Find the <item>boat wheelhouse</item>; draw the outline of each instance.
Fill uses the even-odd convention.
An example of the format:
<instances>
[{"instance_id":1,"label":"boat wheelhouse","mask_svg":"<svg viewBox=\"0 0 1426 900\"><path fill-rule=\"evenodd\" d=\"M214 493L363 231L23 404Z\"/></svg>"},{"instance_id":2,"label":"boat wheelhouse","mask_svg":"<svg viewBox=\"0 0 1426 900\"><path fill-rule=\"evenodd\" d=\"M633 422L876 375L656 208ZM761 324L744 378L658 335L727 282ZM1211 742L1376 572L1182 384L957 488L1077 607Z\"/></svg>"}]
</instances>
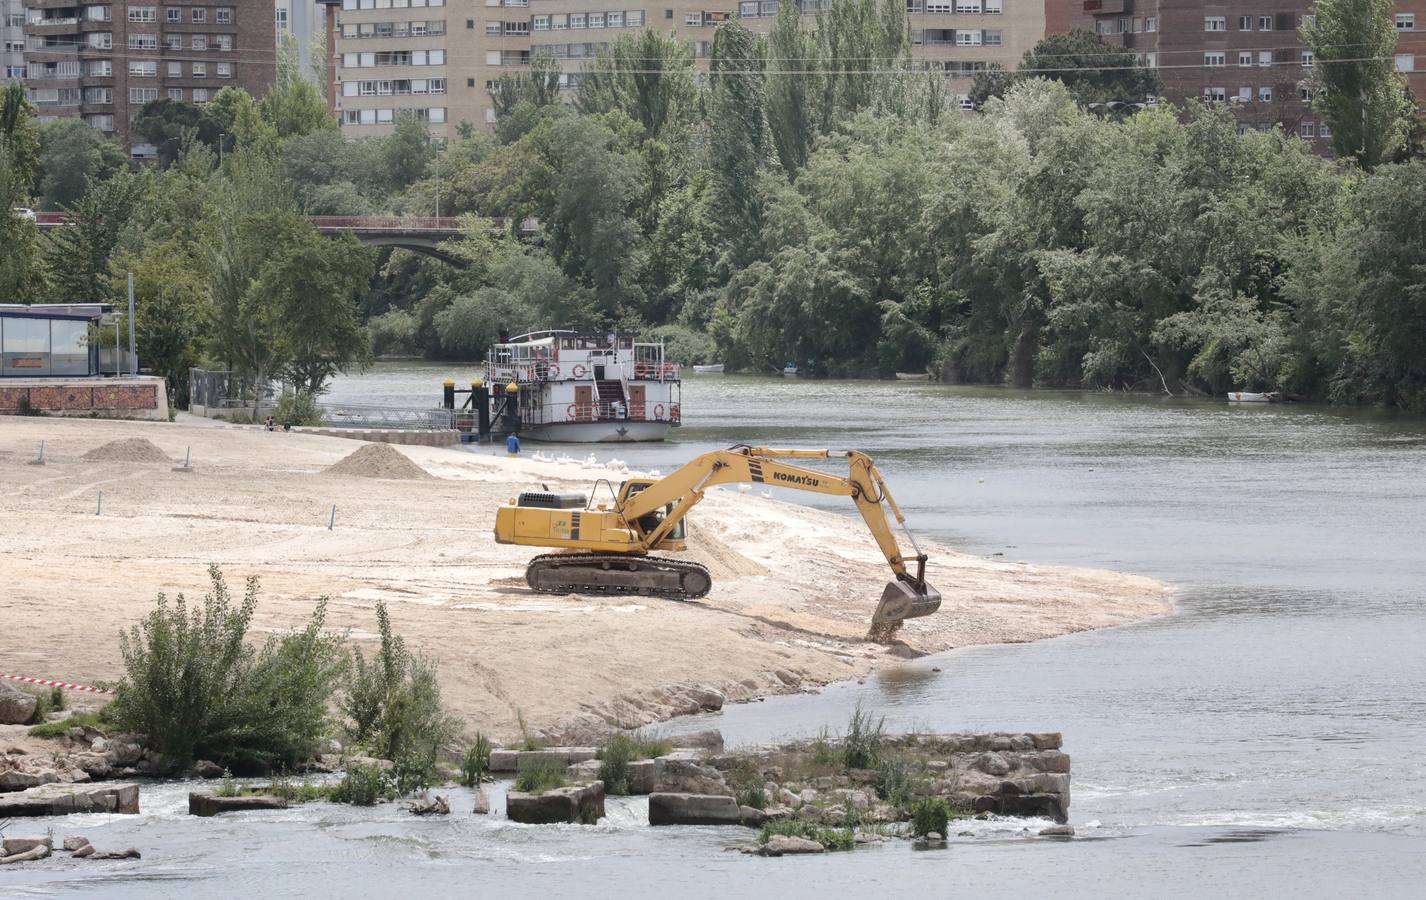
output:
<instances>
[{"instance_id":1,"label":"boat wheelhouse","mask_svg":"<svg viewBox=\"0 0 1426 900\"><path fill-rule=\"evenodd\" d=\"M663 440L671 428L681 424L681 384L679 367L666 361L664 343L639 341L633 332L587 333L561 330L529 333L493 345L487 355L486 374L493 404L504 398L509 384L517 385L521 435L534 440L557 442L615 442Z\"/></svg>"}]
</instances>

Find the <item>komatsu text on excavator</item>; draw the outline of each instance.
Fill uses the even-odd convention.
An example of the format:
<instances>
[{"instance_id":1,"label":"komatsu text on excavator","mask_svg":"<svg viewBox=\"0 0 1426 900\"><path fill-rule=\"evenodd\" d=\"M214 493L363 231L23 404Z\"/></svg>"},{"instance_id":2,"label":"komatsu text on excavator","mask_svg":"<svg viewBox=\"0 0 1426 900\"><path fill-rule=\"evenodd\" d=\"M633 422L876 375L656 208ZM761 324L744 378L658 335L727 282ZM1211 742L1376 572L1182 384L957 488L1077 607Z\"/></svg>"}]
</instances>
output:
<instances>
[{"instance_id":1,"label":"komatsu text on excavator","mask_svg":"<svg viewBox=\"0 0 1426 900\"><path fill-rule=\"evenodd\" d=\"M712 588L709 571L699 563L649 555L653 551L685 551L685 516L711 486L732 483L761 483L826 494L851 496L896 577L885 588L872 619L872 637L888 636L906 619L929 615L938 610L942 596L924 580L927 557L918 547L872 458L860 452L816 449L779 449L741 445L702 454L664 478L629 479L616 490L609 484L609 501L598 501L598 483L593 494L527 491L498 509L495 528L496 542L557 548L567 552L539 555L528 564L526 575L529 586L539 592L629 594L684 599L703 597ZM819 459L846 457L849 473L843 476L780 461L789 458ZM915 556L903 556L887 514L888 507L915 550ZM907 565L914 561L914 575Z\"/></svg>"}]
</instances>

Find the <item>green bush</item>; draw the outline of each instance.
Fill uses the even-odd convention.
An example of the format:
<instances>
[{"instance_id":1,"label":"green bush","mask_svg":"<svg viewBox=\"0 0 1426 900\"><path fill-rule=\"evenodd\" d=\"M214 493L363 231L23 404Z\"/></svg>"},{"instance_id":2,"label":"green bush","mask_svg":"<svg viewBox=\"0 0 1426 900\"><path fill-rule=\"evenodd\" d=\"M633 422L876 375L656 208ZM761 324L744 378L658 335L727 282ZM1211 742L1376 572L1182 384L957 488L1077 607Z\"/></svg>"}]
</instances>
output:
<instances>
[{"instance_id":1,"label":"green bush","mask_svg":"<svg viewBox=\"0 0 1426 900\"><path fill-rule=\"evenodd\" d=\"M885 721L884 717L877 719L870 713L864 711L859 702L854 709L841 745L843 764L849 769L875 769L881 754Z\"/></svg>"},{"instance_id":2,"label":"green bush","mask_svg":"<svg viewBox=\"0 0 1426 900\"><path fill-rule=\"evenodd\" d=\"M930 779L923 762L900 754L883 754L876 767L878 775L877 792L884 800L900 809L906 809L926 790Z\"/></svg>"},{"instance_id":3,"label":"green bush","mask_svg":"<svg viewBox=\"0 0 1426 900\"><path fill-rule=\"evenodd\" d=\"M322 425L321 411L318 407L315 395L306 391L284 392L273 414L276 421L283 426L307 426L314 427Z\"/></svg>"},{"instance_id":4,"label":"green bush","mask_svg":"<svg viewBox=\"0 0 1426 900\"><path fill-rule=\"evenodd\" d=\"M473 744L467 751L462 760L462 771L461 784L468 787L478 787L483 779L485 780L489 771L489 762L491 747L489 740L481 733L477 732Z\"/></svg>"},{"instance_id":5,"label":"green bush","mask_svg":"<svg viewBox=\"0 0 1426 900\"><path fill-rule=\"evenodd\" d=\"M378 764L357 764L349 767L340 782L331 790L329 797L333 802L344 803L360 806L370 806L380 802L394 799L398 795L395 783Z\"/></svg>"},{"instance_id":6,"label":"green bush","mask_svg":"<svg viewBox=\"0 0 1426 900\"><path fill-rule=\"evenodd\" d=\"M49 701L51 709L55 711L63 711L66 707L66 698L63 688L57 687L53 687L49 693Z\"/></svg>"},{"instance_id":7,"label":"green bush","mask_svg":"<svg viewBox=\"0 0 1426 900\"><path fill-rule=\"evenodd\" d=\"M761 773L752 761L744 759L739 761L731 773L731 778L738 804L761 810L767 806L767 799L764 780Z\"/></svg>"},{"instance_id":8,"label":"green bush","mask_svg":"<svg viewBox=\"0 0 1426 900\"><path fill-rule=\"evenodd\" d=\"M326 787L315 785L306 777L299 783L294 783L290 777L284 775L275 778L268 784L255 790L255 793L283 798L294 804L299 804L327 798L336 790L336 786Z\"/></svg>"},{"instance_id":9,"label":"green bush","mask_svg":"<svg viewBox=\"0 0 1426 900\"><path fill-rule=\"evenodd\" d=\"M612 795L626 795L630 793L630 775L629 764L636 758L636 749L634 739L622 733L616 733L609 738L596 754L600 760L599 779L603 782L606 793Z\"/></svg>"},{"instance_id":10,"label":"green bush","mask_svg":"<svg viewBox=\"0 0 1426 900\"><path fill-rule=\"evenodd\" d=\"M939 834L944 838L947 834L948 825L950 818L950 809L946 801L939 797L924 797L915 802L911 811L912 833L918 837L923 837L931 833Z\"/></svg>"},{"instance_id":11,"label":"green bush","mask_svg":"<svg viewBox=\"0 0 1426 900\"><path fill-rule=\"evenodd\" d=\"M568 782L566 775L566 767L557 760L552 758L522 759L515 783L515 790L527 793L540 793L548 790L565 786Z\"/></svg>"},{"instance_id":12,"label":"green bush","mask_svg":"<svg viewBox=\"0 0 1426 900\"><path fill-rule=\"evenodd\" d=\"M290 768L316 754L320 739L330 732L329 706L347 662L337 637L324 631L326 599L320 600L305 629L270 638L257 650L244 643L258 599L258 580L250 577L241 603L235 606L217 565L209 569L212 588L201 608L189 609L182 593L171 607L162 593L145 621L119 637L125 672L110 707L114 724L123 730L150 735L151 744L181 768L198 758L210 759L240 772Z\"/></svg>"},{"instance_id":13,"label":"green bush","mask_svg":"<svg viewBox=\"0 0 1426 900\"><path fill-rule=\"evenodd\" d=\"M354 651L352 667L341 709L351 719L346 728L349 738L370 747L376 755L394 762L395 784L403 794L428 787L436 781L436 763L439 752L447 747L460 733L460 722L445 711L435 665L426 657L408 652L401 638L393 634L386 606L378 601L376 608L381 646L375 659L368 663L358 649Z\"/></svg>"},{"instance_id":14,"label":"green bush","mask_svg":"<svg viewBox=\"0 0 1426 900\"><path fill-rule=\"evenodd\" d=\"M523 710L517 709L517 724L522 737L520 749L528 751L540 749L541 745L537 737L532 734L528 728L523 714Z\"/></svg>"},{"instance_id":15,"label":"green bush","mask_svg":"<svg viewBox=\"0 0 1426 900\"><path fill-rule=\"evenodd\" d=\"M36 726L44 724L53 708L50 692L38 691L25 691L36 699L36 705L27 724Z\"/></svg>"},{"instance_id":16,"label":"green bush","mask_svg":"<svg viewBox=\"0 0 1426 900\"><path fill-rule=\"evenodd\" d=\"M230 798L240 796L243 792L242 788L233 777L231 771L225 769L223 776L218 786L214 791L214 795L218 797Z\"/></svg>"}]
</instances>

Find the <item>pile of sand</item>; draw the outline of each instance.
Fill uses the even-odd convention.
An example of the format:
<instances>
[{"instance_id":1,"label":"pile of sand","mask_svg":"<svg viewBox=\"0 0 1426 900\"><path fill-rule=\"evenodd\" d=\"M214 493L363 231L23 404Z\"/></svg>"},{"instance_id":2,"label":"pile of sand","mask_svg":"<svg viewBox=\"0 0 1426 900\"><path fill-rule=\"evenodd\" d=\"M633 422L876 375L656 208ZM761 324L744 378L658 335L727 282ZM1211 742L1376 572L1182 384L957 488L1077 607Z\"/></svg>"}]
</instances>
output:
<instances>
[{"instance_id":1,"label":"pile of sand","mask_svg":"<svg viewBox=\"0 0 1426 900\"><path fill-rule=\"evenodd\" d=\"M383 443L369 443L324 470L325 474L409 480L434 478L431 474L390 445Z\"/></svg>"},{"instance_id":2,"label":"pile of sand","mask_svg":"<svg viewBox=\"0 0 1426 900\"><path fill-rule=\"evenodd\" d=\"M109 442L84 454L83 459L95 461L172 464L172 460L157 446L145 438L126 438Z\"/></svg>"}]
</instances>

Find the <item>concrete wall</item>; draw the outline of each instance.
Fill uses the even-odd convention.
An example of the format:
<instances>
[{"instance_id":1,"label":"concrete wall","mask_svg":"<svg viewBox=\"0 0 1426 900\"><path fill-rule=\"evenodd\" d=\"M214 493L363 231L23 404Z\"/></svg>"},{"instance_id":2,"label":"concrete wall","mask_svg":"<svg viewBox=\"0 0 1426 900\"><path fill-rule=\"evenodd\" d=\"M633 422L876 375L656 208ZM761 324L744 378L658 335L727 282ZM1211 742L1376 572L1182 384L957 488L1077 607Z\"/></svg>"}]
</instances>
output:
<instances>
[{"instance_id":1,"label":"concrete wall","mask_svg":"<svg viewBox=\"0 0 1426 900\"><path fill-rule=\"evenodd\" d=\"M17 413L26 400L32 409L52 415L87 416L168 421L169 412L164 379L150 375L120 378L84 379L8 379L0 384L0 415Z\"/></svg>"}]
</instances>

